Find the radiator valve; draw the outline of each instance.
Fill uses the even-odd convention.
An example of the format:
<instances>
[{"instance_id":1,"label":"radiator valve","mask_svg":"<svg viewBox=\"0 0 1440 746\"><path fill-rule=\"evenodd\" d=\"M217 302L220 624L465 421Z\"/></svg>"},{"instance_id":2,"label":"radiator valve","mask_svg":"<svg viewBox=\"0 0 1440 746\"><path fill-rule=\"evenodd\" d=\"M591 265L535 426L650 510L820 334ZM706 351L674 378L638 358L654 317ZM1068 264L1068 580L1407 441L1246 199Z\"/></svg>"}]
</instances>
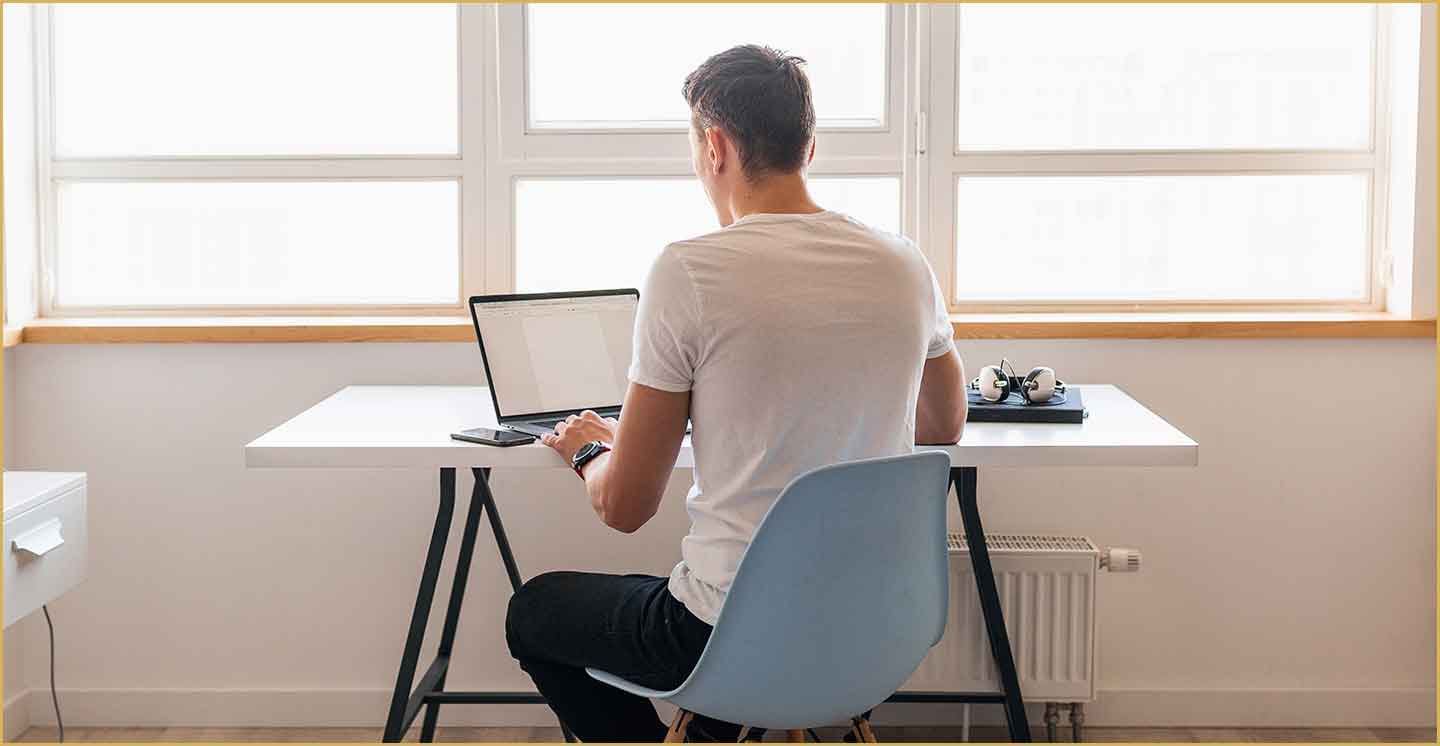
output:
<instances>
[{"instance_id":1,"label":"radiator valve","mask_svg":"<svg viewBox=\"0 0 1440 746\"><path fill-rule=\"evenodd\" d=\"M1140 568L1141 560L1141 554L1138 549L1121 547L1108 547L1100 554L1100 566L1111 572L1136 572Z\"/></svg>"}]
</instances>

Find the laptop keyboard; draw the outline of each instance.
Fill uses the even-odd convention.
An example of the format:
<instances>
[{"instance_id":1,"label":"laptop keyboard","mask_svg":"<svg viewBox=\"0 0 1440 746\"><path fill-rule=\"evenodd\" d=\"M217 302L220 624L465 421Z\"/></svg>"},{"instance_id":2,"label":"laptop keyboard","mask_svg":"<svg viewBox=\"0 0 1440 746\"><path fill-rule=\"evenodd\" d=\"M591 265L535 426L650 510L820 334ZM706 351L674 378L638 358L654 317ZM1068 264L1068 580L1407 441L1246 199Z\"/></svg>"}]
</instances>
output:
<instances>
[{"instance_id":1,"label":"laptop keyboard","mask_svg":"<svg viewBox=\"0 0 1440 746\"><path fill-rule=\"evenodd\" d=\"M528 423L530 425L551 430L560 422L564 421L564 417L559 419L536 421ZM692 433L692 425L687 421L685 433L688 435Z\"/></svg>"},{"instance_id":2,"label":"laptop keyboard","mask_svg":"<svg viewBox=\"0 0 1440 746\"><path fill-rule=\"evenodd\" d=\"M548 420L533 421L527 424L538 427L553 430L558 423L565 421L566 418L556 418L558 419Z\"/></svg>"}]
</instances>

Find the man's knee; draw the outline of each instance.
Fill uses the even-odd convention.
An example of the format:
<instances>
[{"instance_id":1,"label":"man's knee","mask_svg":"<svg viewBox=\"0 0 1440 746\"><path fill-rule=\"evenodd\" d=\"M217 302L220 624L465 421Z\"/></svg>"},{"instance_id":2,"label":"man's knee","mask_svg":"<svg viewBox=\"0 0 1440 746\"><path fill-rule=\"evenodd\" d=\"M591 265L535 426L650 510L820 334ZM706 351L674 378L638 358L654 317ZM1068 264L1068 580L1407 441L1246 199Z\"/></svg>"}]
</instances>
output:
<instances>
[{"instance_id":1,"label":"man's knee","mask_svg":"<svg viewBox=\"0 0 1440 746\"><path fill-rule=\"evenodd\" d=\"M567 573L552 572L536 576L522 585L512 596L508 604L505 627L507 643L512 656L518 660L534 656L533 632L555 613L556 600L561 597L560 588L561 582Z\"/></svg>"}]
</instances>

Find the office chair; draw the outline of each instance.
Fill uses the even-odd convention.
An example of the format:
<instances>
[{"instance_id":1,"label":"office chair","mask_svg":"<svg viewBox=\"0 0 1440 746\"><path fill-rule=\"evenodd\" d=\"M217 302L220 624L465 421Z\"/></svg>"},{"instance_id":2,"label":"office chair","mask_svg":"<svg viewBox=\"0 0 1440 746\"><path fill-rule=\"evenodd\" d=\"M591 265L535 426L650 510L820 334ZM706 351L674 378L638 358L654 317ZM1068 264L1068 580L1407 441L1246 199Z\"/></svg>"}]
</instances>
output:
<instances>
[{"instance_id":1,"label":"office chair","mask_svg":"<svg viewBox=\"0 0 1440 746\"><path fill-rule=\"evenodd\" d=\"M940 451L864 460L822 467L797 477L782 492L757 529L739 567L707 645L688 679L671 691L651 690L600 670L586 669L593 678L632 694L671 702L679 707L665 740L682 742L693 713L738 724L750 728L785 730L790 741L803 741L806 729L849 721L858 741L876 741L865 714L900 688L944 632L948 602L945 508L950 458Z\"/></svg>"}]
</instances>

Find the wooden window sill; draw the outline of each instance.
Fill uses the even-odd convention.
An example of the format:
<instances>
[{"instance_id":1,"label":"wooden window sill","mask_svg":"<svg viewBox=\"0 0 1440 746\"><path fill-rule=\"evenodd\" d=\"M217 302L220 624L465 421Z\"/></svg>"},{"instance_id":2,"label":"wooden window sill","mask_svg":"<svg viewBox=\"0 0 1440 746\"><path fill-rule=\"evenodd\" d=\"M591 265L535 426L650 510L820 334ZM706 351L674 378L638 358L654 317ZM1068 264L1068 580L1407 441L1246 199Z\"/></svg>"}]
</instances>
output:
<instances>
[{"instance_id":1,"label":"wooden window sill","mask_svg":"<svg viewBox=\"0 0 1440 746\"><path fill-rule=\"evenodd\" d=\"M1138 314L952 314L956 339L1341 338L1435 338L1435 320L1412 320L1381 313L1150 313ZM49 318L30 321L21 329L5 328L4 346L15 344L201 343L422 342L472 342L474 337L470 318L459 315L438 317L359 317Z\"/></svg>"},{"instance_id":2,"label":"wooden window sill","mask_svg":"<svg viewBox=\"0 0 1440 746\"><path fill-rule=\"evenodd\" d=\"M1435 338L1436 320L1414 320L1383 313L1324 313L1158 312L1151 313L1069 314L1057 313L1035 314L954 314L952 318L956 339L1086 339L1109 338L1127 339L1186 338Z\"/></svg>"},{"instance_id":3,"label":"wooden window sill","mask_svg":"<svg viewBox=\"0 0 1440 746\"><path fill-rule=\"evenodd\" d=\"M319 342L441 342L474 341L473 328L469 317L456 315L427 317L372 316L358 317L125 317L36 319L26 324L21 342L26 344L183 343L296 343Z\"/></svg>"}]
</instances>

